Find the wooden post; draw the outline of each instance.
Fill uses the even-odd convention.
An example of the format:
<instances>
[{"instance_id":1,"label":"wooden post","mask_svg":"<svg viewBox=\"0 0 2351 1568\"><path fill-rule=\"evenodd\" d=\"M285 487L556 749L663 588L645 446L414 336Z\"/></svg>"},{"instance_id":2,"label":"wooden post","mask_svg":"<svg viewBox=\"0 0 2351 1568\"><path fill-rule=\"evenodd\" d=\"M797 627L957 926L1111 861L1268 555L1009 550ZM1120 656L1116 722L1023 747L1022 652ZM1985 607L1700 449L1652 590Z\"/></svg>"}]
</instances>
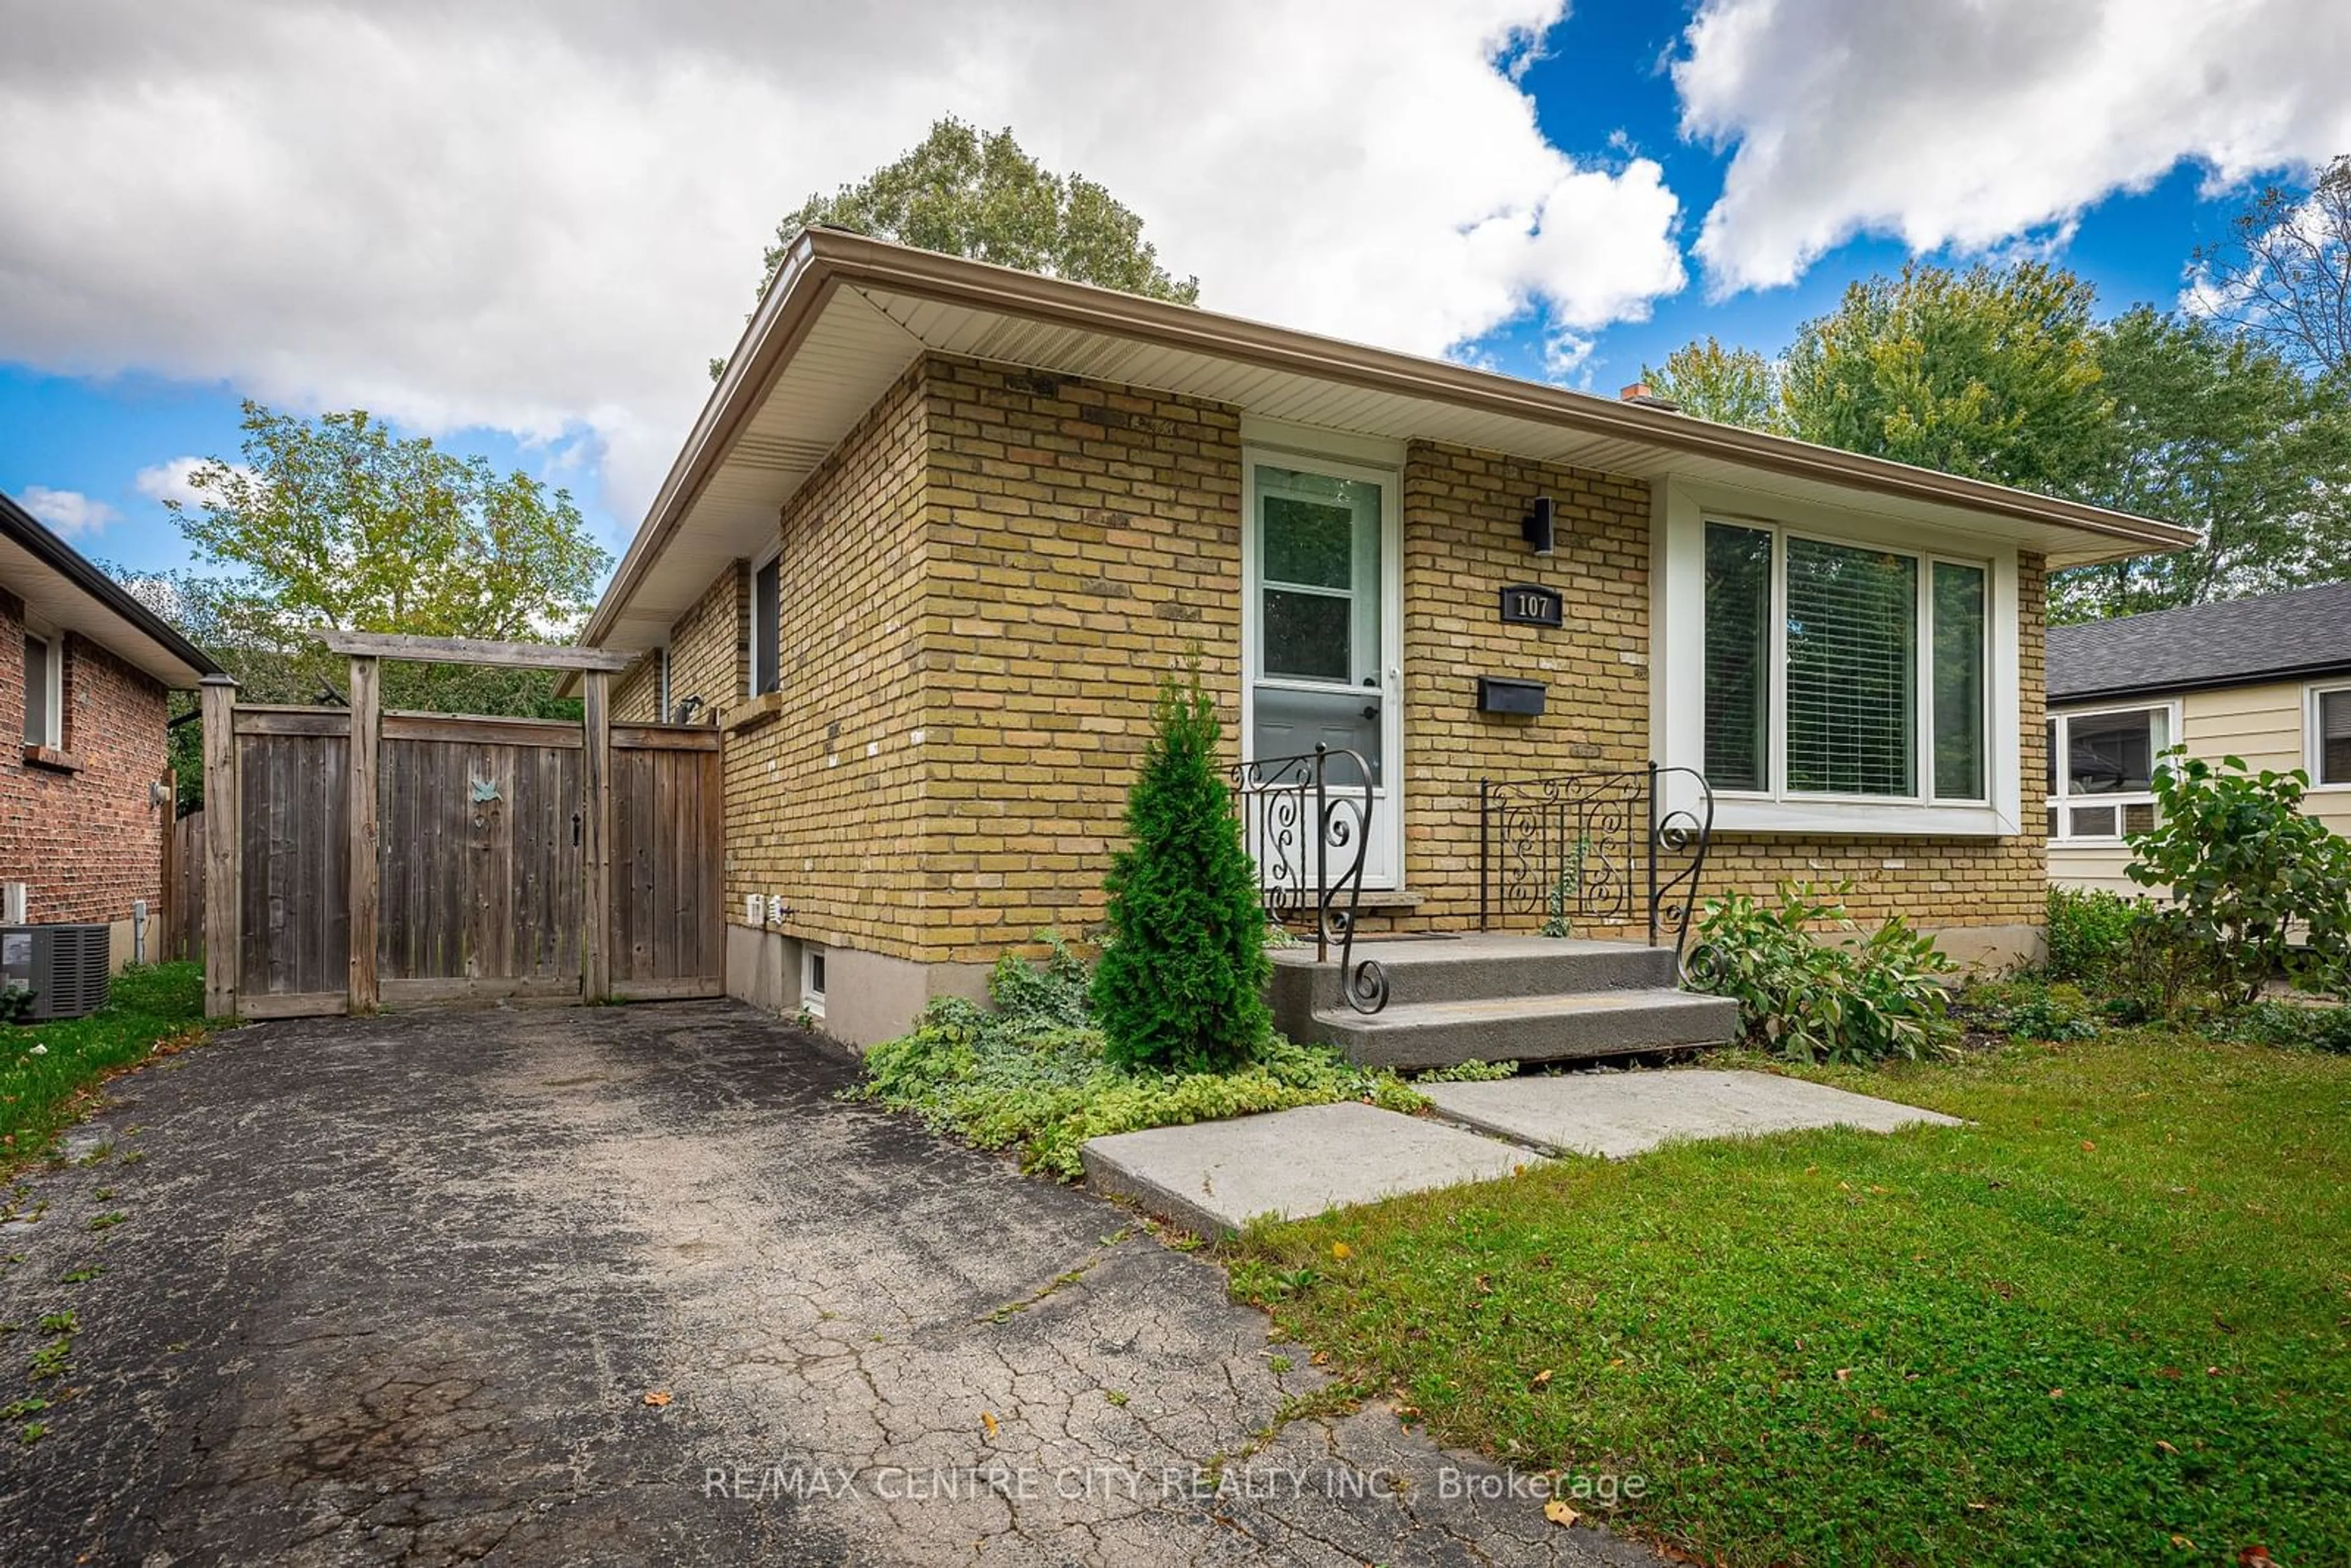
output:
<instances>
[{"instance_id":1,"label":"wooden post","mask_svg":"<svg viewBox=\"0 0 2351 1568\"><path fill-rule=\"evenodd\" d=\"M237 1011L239 981L242 840L240 830L235 714L237 682L225 674L203 677L200 695L206 814L204 930L205 1017L212 1019L234 1017Z\"/></svg>"},{"instance_id":2,"label":"wooden post","mask_svg":"<svg viewBox=\"0 0 2351 1568\"><path fill-rule=\"evenodd\" d=\"M355 654L350 658L348 694L350 716L348 779L349 798L349 975L348 1010L353 1017L374 1012L379 1003L378 949L379 891L378 757L381 728L380 661L376 656Z\"/></svg>"},{"instance_id":3,"label":"wooden post","mask_svg":"<svg viewBox=\"0 0 2351 1568\"><path fill-rule=\"evenodd\" d=\"M611 852L612 824L611 734L609 702L610 674L603 670L591 670L583 675L584 765L583 768L582 904L582 983L584 998L594 1002L610 995L610 934L611 915Z\"/></svg>"},{"instance_id":4,"label":"wooden post","mask_svg":"<svg viewBox=\"0 0 2351 1568\"><path fill-rule=\"evenodd\" d=\"M161 810L159 895L150 919L152 936L148 957L151 963L165 963L179 957L175 893L179 873L176 858L177 770L166 768L162 779L164 794Z\"/></svg>"}]
</instances>

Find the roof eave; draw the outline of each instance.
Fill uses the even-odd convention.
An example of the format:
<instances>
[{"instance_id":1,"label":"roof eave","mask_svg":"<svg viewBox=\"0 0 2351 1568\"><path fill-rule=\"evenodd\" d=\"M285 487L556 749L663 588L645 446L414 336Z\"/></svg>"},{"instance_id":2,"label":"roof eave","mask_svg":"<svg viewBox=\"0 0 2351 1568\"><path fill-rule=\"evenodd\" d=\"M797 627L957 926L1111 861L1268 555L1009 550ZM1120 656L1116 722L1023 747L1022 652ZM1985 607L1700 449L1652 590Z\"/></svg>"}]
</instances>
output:
<instances>
[{"instance_id":1,"label":"roof eave","mask_svg":"<svg viewBox=\"0 0 2351 1568\"><path fill-rule=\"evenodd\" d=\"M846 284L895 291L1120 336L1242 362L1573 428L1590 434L1728 461L1756 471L1966 509L2113 541L2113 549L2068 554L2064 564L2085 564L2186 548L2199 541L2197 530L2088 505L1516 379L1454 364L893 244L839 230L816 229L799 235L766 292L580 639L592 646L610 637L643 577L683 521L703 483L764 400L776 373L838 288Z\"/></svg>"}]
</instances>

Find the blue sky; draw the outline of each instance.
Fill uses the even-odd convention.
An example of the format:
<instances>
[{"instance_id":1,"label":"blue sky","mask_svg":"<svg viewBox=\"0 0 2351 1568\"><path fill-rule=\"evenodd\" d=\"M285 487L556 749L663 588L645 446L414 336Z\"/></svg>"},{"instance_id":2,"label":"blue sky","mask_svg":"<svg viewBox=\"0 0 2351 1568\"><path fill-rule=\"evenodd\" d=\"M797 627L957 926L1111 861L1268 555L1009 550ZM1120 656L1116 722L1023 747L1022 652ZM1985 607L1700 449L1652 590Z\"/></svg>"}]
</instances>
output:
<instances>
[{"instance_id":1,"label":"blue sky","mask_svg":"<svg viewBox=\"0 0 2351 1568\"><path fill-rule=\"evenodd\" d=\"M2032 246L2092 280L2107 310L2176 298L2194 246L2221 236L2249 179L2303 169L2351 140L2341 81L2351 37L2335 7L2258 3L2222 31L2149 27L2121 0L2001 0L1896 19L1862 0L1707 0L1677 5L1490 0L1468 21L1403 0L1365 0L1339 31L1311 5L1246 7L1176 32L1144 8L1043 31L1030 8L946 7L971 33L964 53L927 59L891 29L810 9L789 52L747 46L737 0L607 7L591 25L559 6L336 34L338 13L292 18L254 0L244 24L176 39L99 8L37 19L63 69L0 71L1 205L40 219L0 238L0 487L78 521L77 547L139 570L188 561L158 497L175 461L235 454L241 397L301 411L366 405L446 444L567 486L606 545L620 549L707 389L698 368L740 325L765 229L806 192L859 177L947 111L1013 129L1049 164L1084 169L1144 212L1168 263L1202 277L1205 304L1610 392L1694 336L1774 350L1852 281L1919 255L1954 262ZM1291 26L1328 46L1325 68L1301 74L1267 42Z\"/></svg>"}]
</instances>

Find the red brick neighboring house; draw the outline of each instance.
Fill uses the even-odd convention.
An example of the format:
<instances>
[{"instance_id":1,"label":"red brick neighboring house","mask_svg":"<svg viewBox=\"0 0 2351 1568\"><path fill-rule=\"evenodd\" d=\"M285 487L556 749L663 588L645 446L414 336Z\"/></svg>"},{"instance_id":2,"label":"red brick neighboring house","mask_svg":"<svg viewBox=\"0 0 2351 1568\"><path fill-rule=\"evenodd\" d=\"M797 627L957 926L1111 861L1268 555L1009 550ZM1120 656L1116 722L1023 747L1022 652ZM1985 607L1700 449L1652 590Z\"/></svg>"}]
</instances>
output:
<instances>
[{"instance_id":1,"label":"red brick neighboring house","mask_svg":"<svg viewBox=\"0 0 2351 1568\"><path fill-rule=\"evenodd\" d=\"M165 766L167 691L191 688L218 666L7 497L0 493L0 726L21 727L22 745L0 747L0 884L24 883L26 918L34 922L110 923L118 966L131 954L133 902L159 906L162 833L170 807L156 798Z\"/></svg>"}]
</instances>

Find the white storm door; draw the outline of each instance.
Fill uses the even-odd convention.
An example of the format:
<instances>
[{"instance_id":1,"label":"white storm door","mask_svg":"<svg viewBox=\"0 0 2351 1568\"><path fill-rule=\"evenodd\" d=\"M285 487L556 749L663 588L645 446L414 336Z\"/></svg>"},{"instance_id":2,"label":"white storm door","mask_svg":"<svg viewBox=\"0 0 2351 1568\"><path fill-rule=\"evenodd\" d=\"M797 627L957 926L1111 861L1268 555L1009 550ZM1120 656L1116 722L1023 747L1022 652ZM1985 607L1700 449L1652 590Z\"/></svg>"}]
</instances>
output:
<instances>
[{"instance_id":1,"label":"white storm door","mask_svg":"<svg viewBox=\"0 0 2351 1568\"><path fill-rule=\"evenodd\" d=\"M1333 752L1326 775L1332 795L1370 791L1372 818L1364 864L1364 887L1394 889L1401 873L1401 569L1395 474L1281 454L1246 454L1243 757L1252 761L1312 754L1318 743ZM1328 853L1334 880L1351 862L1352 847L1332 843ZM1288 868L1311 878L1311 863Z\"/></svg>"}]
</instances>

